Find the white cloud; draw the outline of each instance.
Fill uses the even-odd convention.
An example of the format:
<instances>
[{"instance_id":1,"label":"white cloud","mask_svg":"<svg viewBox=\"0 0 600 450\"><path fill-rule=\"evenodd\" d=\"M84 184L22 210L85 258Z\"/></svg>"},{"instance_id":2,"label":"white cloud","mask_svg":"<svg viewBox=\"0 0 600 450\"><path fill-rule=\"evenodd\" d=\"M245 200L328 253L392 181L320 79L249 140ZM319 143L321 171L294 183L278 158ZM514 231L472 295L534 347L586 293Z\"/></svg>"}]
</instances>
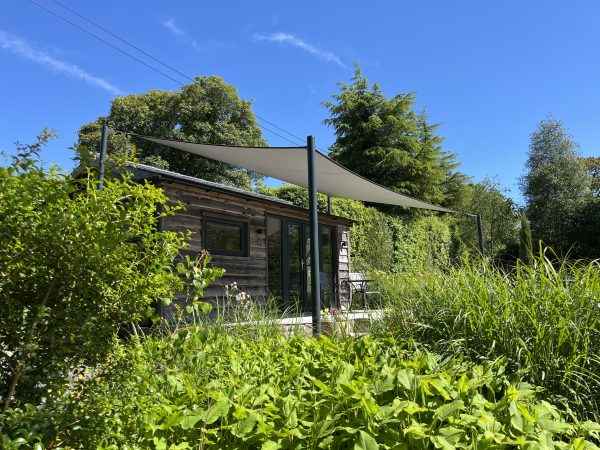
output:
<instances>
[{"instance_id":1,"label":"white cloud","mask_svg":"<svg viewBox=\"0 0 600 450\"><path fill-rule=\"evenodd\" d=\"M28 60L44 66L58 73L61 73L73 78L79 79L94 87L99 87L114 95L124 95L124 92L104 79L90 74L84 70L77 66L58 59L45 52L37 50L32 47L23 39L0 30L0 49L7 50Z\"/></svg>"},{"instance_id":2,"label":"white cloud","mask_svg":"<svg viewBox=\"0 0 600 450\"><path fill-rule=\"evenodd\" d=\"M293 35L288 33L279 32L271 35L253 35L254 40L271 42L286 43L290 45L301 49L323 60L334 63L341 67L346 67L345 65L337 55L331 51L320 49Z\"/></svg>"},{"instance_id":3,"label":"white cloud","mask_svg":"<svg viewBox=\"0 0 600 450\"><path fill-rule=\"evenodd\" d=\"M196 49L200 47L197 41L190 36L186 31L179 27L175 24L175 20L171 18L168 19L163 21L162 20L161 25L167 29L173 34L182 40L186 44Z\"/></svg>"}]
</instances>

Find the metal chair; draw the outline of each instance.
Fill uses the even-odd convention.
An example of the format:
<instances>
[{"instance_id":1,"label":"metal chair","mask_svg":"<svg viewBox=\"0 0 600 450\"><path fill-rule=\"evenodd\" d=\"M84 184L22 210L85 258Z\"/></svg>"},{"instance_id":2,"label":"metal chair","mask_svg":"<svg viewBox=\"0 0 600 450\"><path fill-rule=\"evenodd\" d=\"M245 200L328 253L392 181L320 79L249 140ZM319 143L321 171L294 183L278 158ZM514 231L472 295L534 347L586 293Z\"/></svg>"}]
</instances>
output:
<instances>
[{"instance_id":1,"label":"metal chair","mask_svg":"<svg viewBox=\"0 0 600 450\"><path fill-rule=\"evenodd\" d=\"M350 272L347 282L350 292L350 301L349 310L353 309L353 303L354 294L360 293L364 309L369 311L369 296L376 295L380 296L381 295L380 291L374 290L369 290L369 283L374 280L368 279L363 273L359 272Z\"/></svg>"}]
</instances>

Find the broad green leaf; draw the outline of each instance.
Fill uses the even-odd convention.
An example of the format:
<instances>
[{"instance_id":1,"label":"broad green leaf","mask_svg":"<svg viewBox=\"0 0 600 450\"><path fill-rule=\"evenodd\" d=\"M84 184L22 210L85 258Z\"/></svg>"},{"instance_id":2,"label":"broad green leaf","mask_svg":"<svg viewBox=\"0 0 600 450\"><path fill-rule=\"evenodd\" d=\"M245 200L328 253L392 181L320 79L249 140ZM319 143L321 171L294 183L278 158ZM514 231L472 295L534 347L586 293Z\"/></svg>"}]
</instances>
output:
<instances>
[{"instance_id":1,"label":"broad green leaf","mask_svg":"<svg viewBox=\"0 0 600 450\"><path fill-rule=\"evenodd\" d=\"M521 432L523 432L524 428L524 423L522 415L517 406L515 401L511 401L509 405L510 423L512 427Z\"/></svg>"},{"instance_id":2,"label":"broad green leaf","mask_svg":"<svg viewBox=\"0 0 600 450\"><path fill-rule=\"evenodd\" d=\"M599 433L600 433L600 423L595 422L588 420L587 420L582 423L581 422L581 427L585 430L592 433L592 432Z\"/></svg>"},{"instance_id":3,"label":"broad green leaf","mask_svg":"<svg viewBox=\"0 0 600 450\"><path fill-rule=\"evenodd\" d=\"M183 412L181 411L177 411L166 417L166 418L163 422L164 429L168 429L180 424L182 420L183 416Z\"/></svg>"},{"instance_id":4,"label":"broad green leaf","mask_svg":"<svg viewBox=\"0 0 600 450\"><path fill-rule=\"evenodd\" d=\"M154 437L152 440L154 444L156 450L166 450L167 448L167 442L165 438L163 437Z\"/></svg>"},{"instance_id":5,"label":"broad green leaf","mask_svg":"<svg viewBox=\"0 0 600 450\"><path fill-rule=\"evenodd\" d=\"M320 442L319 441L318 447L324 449L328 449L332 448L332 445L335 438L332 435L328 436Z\"/></svg>"},{"instance_id":6,"label":"broad green leaf","mask_svg":"<svg viewBox=\"0 0 600 450\"><path fill-rule=\"evenodd\" d=\"M315 423L313 430L313 434L319 439L330 434L333 430L335 426L335 420L323 420Z\"/></svg>"},{"instance_id":7,"label":"broad green leaf","mask_svg":"<svg viewBox=\"0 0 600 450\"><path fill-rule=\"evenodd\" d=\"M355 371L354 366L345 362L341 362L339 369L339 373L336 379L336 385L340 385L346 383L347 383L351 380L353 376Z\"/></svg>"},{"instance_id":8,"label":"broad green leaf","mask_svg":"<svg viewBox=\"0 0 600 450\"><path fill-rule=\"evenodd\" d=\"M448 442L444 436L433 436L430 438L432 443L433 443L435 448L437 448L445 450L455 450L456 447L449 442Z\"/></svg>"},{"instance_id":9,"label":"broad green leaf","mask_svg":"<svg viewBox=\"0 0 600 450\"><path fill-rule=\"evenodd\" d=\"M426 437L427 435L426 431L421 424L413 420L410 426L403 429L403 432L405 436L410 435L421 438L422 437Z\"/></svg>"},{"instance_id":10,"label":"broad green leaf","mask_svg":"<svg viewBox=\"0 0 600 450\"><path fill-rule=\"evenodd\" d=\"M267 440L269 441L264 442L261 447L261 450L277 450L281 448L282 448L280 444L274 441L271 440Z\"/></svg>"},{"instance_id":11,"label":"broad green leaf","mask_svg":"<svg viewBox=\"0 0 600 450\"><path fill-rule=\"evenodd\" d=\"M393 389L394 387L394 376L388 373L384 379L376 381L372 386L372 395L380 395Z\"/></svg>"},{"instance_id":12,"label":"broad green leaf","mask_svg":"<svg viewBox=\"0 0 600 450\"><path fill-rule=\"evenodd\" d=\"M464 408L464 402L461 400L455 400L448 404L444 404L435 410L434 417L438 420L443 421L460 411Z\"/></svg>"},{"instance_id":13,"label":"broad green leaf","mask_svg":"<svg viewBox=\"0 0 600 450\"><path fill-rule=\"evenodd\" d=\"M202 414L197 414L185 416L182 419L180 424L181 428L185 430L194 428L195 425L201 420L205 417L205 412L200 413Z\"/></svg>"},{"instance_id":14,"label":"broad green leaf","mask_svg":"<svg viewBox=\"0 0 600 450\"><path fill-rule=\"evenodd\" d=\"M408 371L408 369L403 369L397 372L396 379L399 384L406 389L411 389L412 385L412 380L414 380L414 375L413 373Z\"/></svg>"},{"instance_id":15,"label":"broad green leaf","mask_svg":"<svg viewBox=\"0 0 600 450\"><path fill-rule=\"evenodd\" d=\"M250 411L249 415L244 419L236 423L232 428L231 432L236 436L240 437L244 437L253 431L254 428L259 419L259 417L254 411Z\"/></svg>"},{"instance_id":16,"label":"broad green leaf","mask_svg":"<svg viewBox=\"0 0 600 450\"><path fill-rule=\"evenodd\" d=\"M379 446L376 441L374 437L362 430L361 429L356 437L354 446L354 450L378 450Z\"/></svg>"},{"instance_id":17,"label":"broad green leaf","mask_svg":"<svg viewBox=\"0 0 600 450\"><path fill-rule=\"evenodd\" d=\"M561 434L567 432L573 428L570 424L556 420L540 419L537 421L537 425L544 430L546 430L554 434Z\"/></svg>"},{"instance_id":18,"label":"broad green leaf","mask_svg":"<svg viewBox=\"0 0 600 450\"><path fill-rule=\"evenodd\" d=\"M465 430L452 426L448 426L439 429L438 431L439 435L444 437L448 442L454 445L458 444L461 439L462 439L466 432Z\"/></svg>"},{"instance_id":19,"label":"broad green leaf","mask_svg":"<svg viewBox=\"0 0 600 450\"><path fill-rule=\"evenodd\" d=\"M301 432L298 428L288 429L290 428L282 428L281 431L286 437L292 436L297 437L301 439L303 439L307 436Z\"/></svg>"},{"instance_id":20,"label":"broad green leaf","mask_svg":"<svg viewBox=\"0 0 600 450\"><path fill-rule=\"evenodd\" d=\"M227 397L221 396L214 404L210 406L206 414L205 424L211 424L215 422L221 418L226 416L229 411L229 401Z\"/></svg>"},{"instance_id":21,"label":"broad green leaf","mask_svg":"<svg viewBox=\"0 0 600 450\"><path fill-rule=\"evenodd\" d=\"M328 386L318 379L314 379L313 382L313 384L320 388L322 391L329 392L330 390L329 386Z\"/></svg>"},{"instance_id":22,"label":"broad green leaf","mask_svg":"<svg viewBox=\"0 0 600 450\"><path fill-rule=\"evenodd\" d=\"M342 390L345 393L351 396L355 395L356 394L360 394L361 392L354 384L352 381L349 383L342 383L338 385Z\"/></svg>"},{"instance_id":23,"label":"broad green leaf","mask_svg":"<svg viewBox=\"0 0 600 450\"><path fill-rule=\"evenodd\" d=\"M403 401L400 405L403 411L404 411L410 415L412 415L419 412L423 412L428 411L428 409L421 406L415 402L411 401Z\"/></svg>"},{"instance_id":24,"label":"broad green leaf","mask_svg":"<svg viewBox=\"0 0 600 450\"><path fill-rule=\"evenodd\" d=\"M543 430L539 433L539 434L538 438L540 447L541 450L554 450L555 446L553 440L552 435L549 431Z\"/></svg>"},{"instance_id":25,"label":"broad green leaf","mask_svg":"<svg viewBox=\"0 0 600 450\"><path fill-rule=\"evenodd\" d=\"M468 377L466 373L463 373L459 379L457 383L457 388L460 393L466 393L469 391L470 387L470 382Z\"/></svg>"}]
</instances>

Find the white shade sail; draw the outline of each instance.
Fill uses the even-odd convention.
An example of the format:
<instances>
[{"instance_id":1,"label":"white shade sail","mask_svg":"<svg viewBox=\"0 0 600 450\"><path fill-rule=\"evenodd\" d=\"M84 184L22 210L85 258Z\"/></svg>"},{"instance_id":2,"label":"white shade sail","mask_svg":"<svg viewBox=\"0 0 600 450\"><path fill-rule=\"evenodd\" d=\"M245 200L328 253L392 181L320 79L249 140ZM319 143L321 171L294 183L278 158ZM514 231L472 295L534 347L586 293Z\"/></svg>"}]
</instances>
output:
<instances>
[{"instance_id":1,"label":"white shade sail","mask_svg":"<svg viewBox=\"0 0 600 450\"><path fill-rule=\"evenodd\" d=\"M307 147L244 147L202 144L135 135L142 139L209 158L253 171L293 184L304 187L308 187ZM332 197L347 198L368 202L444 212L454 213L454 211L413 198L393 191L375 183L345 168L318 151L316 157L316 179L317 191Z\"/></svg>"}]
</instances>

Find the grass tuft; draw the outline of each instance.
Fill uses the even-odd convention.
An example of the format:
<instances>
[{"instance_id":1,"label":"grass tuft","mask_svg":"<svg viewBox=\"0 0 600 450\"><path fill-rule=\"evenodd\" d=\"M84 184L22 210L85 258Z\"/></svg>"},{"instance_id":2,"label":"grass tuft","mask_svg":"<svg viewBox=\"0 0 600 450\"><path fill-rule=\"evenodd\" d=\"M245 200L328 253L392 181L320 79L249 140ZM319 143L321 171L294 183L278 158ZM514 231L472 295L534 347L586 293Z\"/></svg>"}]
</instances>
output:
<instances>
[{"instance_id":1,"label":"grass tuft","mask_svg":"<svg viewBox=\"0 0 600 450\"><path fill-rule=\"evenodd\" d=\"M408 275L387 275L380 279L383 295L388 305L382 329L398 338L415 340L438 352L449 354L463 354L480 360L505 357L508 363L508 370L518 373L530 382L545 387L555 402L568 402L569 406L584 416L598 418L600 409L600 269L598 261L557 262L543 254L536 258L531 266L520 264L513 270L507 271L484 262L467 264L459 268Z\"/></svg>"}]
</instances>

